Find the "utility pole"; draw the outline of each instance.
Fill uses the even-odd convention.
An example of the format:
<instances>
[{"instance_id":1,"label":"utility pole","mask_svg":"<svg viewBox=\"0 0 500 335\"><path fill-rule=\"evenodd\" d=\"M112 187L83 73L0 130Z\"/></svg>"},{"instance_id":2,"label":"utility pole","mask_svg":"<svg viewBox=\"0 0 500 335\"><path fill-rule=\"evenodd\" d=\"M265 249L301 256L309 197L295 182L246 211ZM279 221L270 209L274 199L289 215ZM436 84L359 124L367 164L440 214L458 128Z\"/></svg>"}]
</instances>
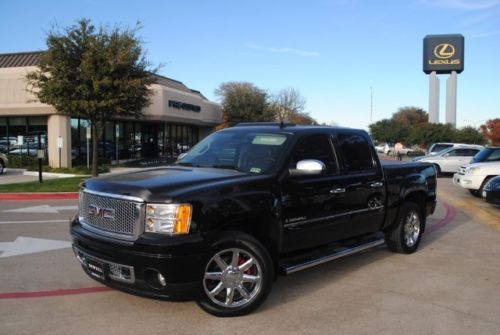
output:
<instances>
[{"instance_id":1,"label":"utility pole","mask_svg":"<svg viewBox=\"0 0 500 335\"><path fill-rule=\"evenodd\" d=\"M372 124L373 110L373 93L372 86L370 86L370 124Z\"/></svg>"}]
</instances>

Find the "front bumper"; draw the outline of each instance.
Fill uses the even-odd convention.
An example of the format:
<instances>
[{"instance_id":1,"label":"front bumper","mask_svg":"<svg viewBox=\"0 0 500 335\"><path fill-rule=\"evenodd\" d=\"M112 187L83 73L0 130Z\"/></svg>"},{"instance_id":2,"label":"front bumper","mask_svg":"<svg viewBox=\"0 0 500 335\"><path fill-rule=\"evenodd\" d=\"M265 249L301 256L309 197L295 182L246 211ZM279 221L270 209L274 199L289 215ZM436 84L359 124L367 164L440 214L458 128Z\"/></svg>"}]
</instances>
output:
<instances>
[{"instance_id":1,"label":"front bumper","mask_svg":"<svg viewBox=\"0 0 500 335\"><path fill-rule=\"evenodd\" d=\"M85 271L91 278L108 286L134 294L154 298L170 300L189 300L197 298L200 291L205 261L208 250L203 239L198 235L189 235L176 237L160 236L141 236L138 240L133 242L115 241L86 230L74 219L71 223L70 233L72 238L73 250ZM161 274L162 280L157 274Z\"/></svg>"},{"instance_id":2,"label":"front bumper","mask_svg":"<svg viewBox=\"0 0 500 335\"><path fill-rule=\"evenodd\" d=\"M473 175L466 175L459 173L455 173L453 177L453 184L460 186L463 188L474 190L478 190L480 188L485 176Z\"/></svg>"}]
</instances>

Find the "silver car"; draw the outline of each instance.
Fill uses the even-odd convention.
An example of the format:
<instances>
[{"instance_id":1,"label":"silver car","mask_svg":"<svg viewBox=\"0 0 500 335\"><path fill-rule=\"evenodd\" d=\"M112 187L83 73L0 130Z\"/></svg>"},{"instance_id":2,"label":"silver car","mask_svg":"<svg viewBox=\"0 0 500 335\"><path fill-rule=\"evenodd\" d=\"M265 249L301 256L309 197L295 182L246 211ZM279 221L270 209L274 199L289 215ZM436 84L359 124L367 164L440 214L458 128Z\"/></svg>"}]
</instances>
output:
<instances>
[{"instance_id":1,"label":"silver car","mask_svg":"<svg viewBox=\"0 0 500 335\"><path fill-rule=\"evenodd\" d=\"M6 165L7 167L8 161L8 160L5 154L1 153L0 154L0 175L4 172Z\"/></svg>"}]
</instances>

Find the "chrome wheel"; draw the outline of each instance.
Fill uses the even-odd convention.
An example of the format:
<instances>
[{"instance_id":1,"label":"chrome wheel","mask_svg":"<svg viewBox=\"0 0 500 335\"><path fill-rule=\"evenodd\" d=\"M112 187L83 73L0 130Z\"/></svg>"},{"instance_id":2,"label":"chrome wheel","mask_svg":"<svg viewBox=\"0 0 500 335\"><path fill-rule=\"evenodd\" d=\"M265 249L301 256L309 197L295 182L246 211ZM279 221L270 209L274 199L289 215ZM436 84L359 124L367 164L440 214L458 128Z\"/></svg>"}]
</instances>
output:
<instances>
[{"instance_id":1,"label":"chrome wheel","mask_svg":"<svg viewBox=\"0 0 500 335\"><path fill-rule=\"evenodd\" d=\"M404 238L405 244L409 247L413 247L417 243L420 233L420 221L418 213L414 211L409 211L406 218L404 225Z\"/></svg>"},{"instance_id":2,"label":"chrome wheel","mask_svg":"<svg viewBox=\"0 0 500 335\"><path fill-rule=\"evenodd\" d=\"M243 306L252 302L258 295L262 287L262 270L257 258L248 251L238 248L230 248L218 252L210 259L206 267L203 282L204 290L208 298L214 303L223 307L234 308Z\"/></svg>"}]
</instances>

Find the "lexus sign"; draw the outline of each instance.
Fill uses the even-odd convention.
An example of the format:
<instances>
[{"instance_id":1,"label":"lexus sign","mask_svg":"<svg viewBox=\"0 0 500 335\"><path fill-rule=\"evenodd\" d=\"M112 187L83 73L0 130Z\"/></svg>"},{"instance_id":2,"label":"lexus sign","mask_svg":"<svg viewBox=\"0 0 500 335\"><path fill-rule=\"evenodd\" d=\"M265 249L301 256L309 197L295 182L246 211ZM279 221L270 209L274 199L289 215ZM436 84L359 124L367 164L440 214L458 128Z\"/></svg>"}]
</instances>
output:
<instances>
[{"instance_id":1,"label":"lexus sign","mask_svg":"<svg viewBox=\"0 0 500 335\"><path fill-rule=\"evenodd\" d=\"M460 34L451 34L447 35L427 35L423 41L423 70L427 75L434 71L438 74L450 73L454 71L458 73L462 72L464 68L464 37Z\"/></svg>"}]
</instances>

